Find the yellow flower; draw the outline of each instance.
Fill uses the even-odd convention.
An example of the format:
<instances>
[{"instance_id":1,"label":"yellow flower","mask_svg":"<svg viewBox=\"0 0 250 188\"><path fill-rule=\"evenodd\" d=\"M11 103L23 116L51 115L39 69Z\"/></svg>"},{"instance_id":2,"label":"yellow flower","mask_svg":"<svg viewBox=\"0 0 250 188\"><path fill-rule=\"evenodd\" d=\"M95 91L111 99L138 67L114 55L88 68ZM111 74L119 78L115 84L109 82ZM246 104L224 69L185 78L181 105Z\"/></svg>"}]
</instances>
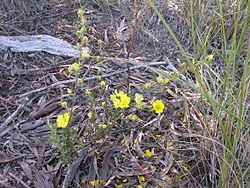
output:
<instances>
[{"instance_id":1,"label":"yellow flower","mask_svg":"<svg viewBox=\"0 0 250 188\"><path fill-rule=\"evenodd\" d=\"M155 100L157 101L154 101L152 105L153 105L153 108L157 114L162 113L165 107L164 103L160 100Z\"/></svg>"},{"instance_id":2,"label":"yellow flower","mask_svg":"<svg viewBox=\"0 0 250 188\"><path fill-rule=\"evenodd\" d=\"M120 183L120 180L118 179L115 180L117 181L115 182Z\"/></svg>"},{"instance_id":3,"label":"yellow flower","mask_svg":"<svg viewBox=\"0 0 250 188\"><path fill-rule=\"evenodd\" d=\"M135 101L137 104L142 102L143 100L144 99L142 94L140 94L136 93L135 96Z\"/></svg>"},{"instance_id":4,"label":"yellow flower","mask_svg":"<svg viewBox=\"0 0 250 188\"><path fill-rule=\"evenodd\" d=\"M89 184L93 186L95 186L103 182L102 180L93 180L95 181L90 181Z\"/></svg>"},{"instance_id":5,"label":"yellow flower","mask_svg":"<svg viewBox=\"0 0 250 188\"><path fill-rule=\"evenodd\" d=\"M83 84L83 80L82 79L78 79L76 82L77 85L82 85Z\"/></svg>"},{"instance_id":6,"label":"yellow flower","mask_svg":"<svg viewBox=\"0 0 250 188\"><path fill-rule=\"evenodd\" d=\"M125 144L126 142L125 138L124 140L123 138L121 141L121 144Z\"/></svg>"},{"instance_id":7,"label":"yellow flower","mask_svg":"<svg viewBox=\"0 0 250 188\"><path fill-rule=\"evenodd\" d=\"M108 105L107 104L104 100L104 102L101 103L103 104L100 104L104 107Z\"/></svg>"},{"instance_id":8,"label":"yellow flower","mask_svg":"<svg viewBox=\"0 0 250 188\"><path fill-rule=\"evenodd\" d=\"M188 168L184 166L183 169L184 171L188 171Z\"/></svg>"},{"instance_id":9,"label":"yellow flower","mask_svg":"<svg viewBox=\"0 0 250 188\"><path fill-rule=\"evenodd\" d=\"M75 73L79 72L80 68L81 68L80 64L76 63L71 64L73 65L69 65L68 70L70 73Z\"/></svg>"},{"instance_id":10,"label":"yellow flower","mask_svg":"<svg viewBox=\"0 0 250 188\"><path fill-rule=\"evenodd\" d=\"M98 46L100 46L104 43L103 42L102 40L98 40L97 42Z\"/></svg>"},{"instance_id":11,"label":"yellow flower","mask_svg":"<svg viewBox=\"0 0 250 188\"><path fill-rule=\"evenodd\" d=\"M144 182L145 181L145 177L144 176L140 176L138 177L139 181Z\"/></svg>"},{"instance_id":12,"label":"yellow flower","mask_svg":"<svg viewBox=\"0 0 250 188\"><path fill-rule=\"evenodd\" d=\"M76 31L76 35L79 36L80 36L84 33L88 31L87 30L86 27L83 26L80 30ZM86 22L84 18L82 19L81 20L82 24L84 24Z\"/></svg>"},{"instance_id":13,"label":"yellow flower","mask_svg":"<svg viewBox=\"0 0 250 188\"><path fill-rule=\"evenodd\" d=\"M182 63L178 66L183 69L187 67L187 66L185 62Z\"/></svg>"},{"instance_id":14,"label":"yellow flower","mask_svg":"<svg viewBox=\"0 0 250 188\"><path fill-rule=\"evenodd\" d=\"M171 146L175 143L172 141L168 141L167 144L167 146Z\"/></svg>"},{"instance_id":15,"label":"yellow flower","mask_svg":"<svg viewBox=\"0 0 250 188\"><path fill-rule=\"evenodd\" d=\"M99 144L103 143L103 139L99 139L101 140L96 140L96 144Z\"/></svg>"},{"instance_id":16,"label":"yellow flower","mask_svg":"<svg viewBox=\"0 0 250 188\"><path fill-rule=\"evenodd\" d=\"M133 143L136 144L138 143L138 139L134 139Z\"/></svg>"},{"instance_id":17,"label":"yellow flower","mask_svg":"<svg viewBox=\"0 0 250 188\"><path fill-rule=\"evenodd\" d=\"M80 18L83 17L85 12L81 9L80 8L77 12L77 14Z\"/></svg>"},{"instance_id":18,"label":"yellow flower","mask_svg":"<svg viewBox=\"0 0 250 188\"><path fill-rule=\"evenodd\" d=\"M174 179L171 178L167 179L167 182L171 184L172 182L173 184L173 180Z\"/></svg>"},{"instance_id":19,"label":"yellow flower","mask_svg":"<svg viewBox=\"0 0 250 188\"><path fill-rule=\"evenodd\" d=\"M178 72L170 72L169 75L177 78L180 78L181 74Z\"/></svg>"},{"instance_id":20,"label":"yellow flower","mask_svg":"<svg viewBox=\"0 0 250 188\"><path fill-rule=\"evenodd\" d=\"M73 90L72 90L68 88L67 91L67 93L70 94L68 95L73 94Z\"/></svg>"},{"instance_id":21,"label":"yellow flower","mask_svg":"<svg viewBox=\"0 0 250 188\"><path fill-rule=\"evenodd\" d=\"M85 18L83 16L80 20L81 26L82 24L81 33L82 31L81 35L88 30L85 28L85 26L87 22Z\"/></svg>"},{"instance_id":22,"label":"yellow flower","mask_svg":"<svg viewBox=\"0 0 250 188\"><path fill-rule=\"evenodd\" d=\"M87 115L89 119L93 119L94 115L94 113L93 112L89 112Z\"/></svg>"},{"instance_id":23,"label":"yellow flower","mask_svg":"<svg viewBox=\"0 0 250 188\"><path fill-rule=\"evenodd\" d=\"M68 112L63 115L59 115L57 118L57 127L66 128L69 122L70 116L70 112Z\"/></svg>"},{"instance_id":24,"label":"yellow flower","mask_svg":"<svg viewBox=\"0 0 250 188\"><path fill-rule=\"evenodd\" d=\"M143 159L145 158L145 155L141 155L140 158Z\"/></svg>"},{"instance_id":25,"label":"yellow flower","mask_svg":"<svg viewBox=\"0 0 250 188\"><path fill-rule=\"evenodd\" d=\"M82 42L85 44L89 43L88 42L88 38L89 37L85 36L82 38Z\"/></svg>"},{"instance_id":26,"label":"yellow flower","mask_svg":"<svg viewBox=\"0 0 250 188\"><path fill-rule=\"evenodd\" d=\"M151 83L148 82L143 85L144 89L148 89L152 88L152 87Z\"/></svg>"},{"instance_id":27,"label":"yellow flower","mask_svg":"<svg viewBox=\"0 0 250 188\"><path fill-rule=\"evenodd\" d=\"M63 102L61 102L61 107L63 108L67 108L68 107L68 103L65 101Z\"/></svg>"},{"instance_id":28,"label":"yellow flower","mask_svg":"<svg viewBox=\"0 0 250 188\"><path fill-rule=\"evenodd\" d=\"M138 119L138 116L134 114L130 116L130 120L135 121Z\"/></svg>"},{"instance_id":29,"label":"yellow flower","mask_svg":"<svg viewBox=\"0 0 250 188\"><path fill-rule=\"evenodd\" d=\"M85 48L81 54L81 57L85 58L89 58L90 56L89 52L88 52Z\"/></svg>"},{"instance_id":30,"label":"yellow flower","mask_svg":"<svg viewBox=\"0 0 250 188\"><path fill-rule=\"evenodd\" d=\"M89 97L89 95L90 97L92 93L90 93L92 92L87 89L85 92L85 95Z\"/></svg>"},{"instance_id":31,"label":"yellow flower","mask_svg":"<svg viewBox=\"0 0 250 188\"><path fill-rule=\"evenodd\" d=\"M165 78L164 81L165 85L166 84L170 82L170 79L169 78Z\"/></svg>"},{"instance_id":32,"label":"yellow flower","mask_svg":"<svg viewBox=\"0 0 250 188\"><path fill-rule=\"evenodd\" d=\"M81 179L80 183L82 184L86 184L88 182L84 179Z\"/></svg>"},{"instance_id":33,"label":"yellow flower","mask_svg":"<svg viewBox=\"0 0 250 188\"><path fill-rule=\"evenodd\" d=\"M145 154L149 157L151 157L153 155L151 151L149 150L145 150Z\"/></svg>"},{"instance_id":34,"label":"yellow flower","mask_svg":"<svg viewBox=\"0 0 250 188\"><path fill-rule=\"evenodd\" d=\"M139 185L135 188L143 188L143 186L141 185Z\"/></svg>"},{"instance_id":35,"label":"yellow flower","mask_svg":"<svg viewBox=\"0 0 250 188\"><path fill-rule=\"evenodd\" d=\"M98 68L97 73L102 73L102 69L100 68Z\"/></svg>"},{"instance_id":36,"label":"yellow flower","mask_svg":"<svg viewBox=\"0 0 250 188\"><path fill-rule=\"evenodd\" d=\"M123 179L122 182L125 183L129 180L127 179Z\"/></svg>"},{"instance_id":37,"label":"yellow flower","mask_svg":"<svg viewBox=\"0 0 250 188\"><path fill-rule=\"evenodd\" d=\"M161 135L154 135L154 137L159 138L161 138Z\"/></svg>"},{"instance_id":38,"label":"yellow flower","mask_svg":"<svg viewBox=\"0 0 250 188\"><path fill-rule=\"evenodd\" d=\"M92 181L90 181L89 184L95 186L98 184L96 180Z\"/></svg>"},{"instance_id":39,"label":"yellow flower","mask_svg":"<svg viewBox=\"0 0 250 188\"><path fill-rule=\"evenodd\" d=\"M104 124L100 124L97 126L101 129L106 129L107 127L108 126Z\"/></svg>"},{"instance_id":40,"label":"yellow flower","mask_svg":"<svg viewBox=\"0 0 250 188\"><path fill-rule=\"evenodd\" d=\"M209 55L207 56L206 56L205 60L206 58L206 61L210 62L214 59L214 55Z\"/></svg>"},{"instance_id":41,"label":"yellow flower","mask_svg":"<svg viewBox=\"0 0 250 188\"><path fill-rule=\"evenodd\" d=\"M162 76L158 76L157 78L156 76L156 82L159 83L159 84L164 82L164 80Z\"/></svg>"},{"instance_id":42,"label":"yellow flower","mask_svg":"<svg viewBox=\"0 0 250 188\"><path fill-rule=\"evenodd\" d=\"M96 61L100 61L101 59L101 57L99 56L97 56L95 57ZM99 65L102 66L102 64Z\"/></svg>"},{"instance_id":43,"label":"yellow flower","mask_svg":"<svg viewBox=\"0 0 250 188\"><path fill-rule=\"evenodd\" d=\"M116 109L117 108L128 108L131 100L131 98L127 96L127 94L122 91L121 91L118 93L116 89L115 94L111 95L110 96L113 103Z\"/></svg>"},{"instance_id":44,"label":"yellow flower","mask_svg":"<svg viewBox=\"0 0 250 188\"><path fill-rule=\"evenodd\" d=\"M152 170L156 168L153 166L148 167Z\"/></svg>"},{"instance_id":45,"label":"yellow flower","mask_svg":"<svg viewBox=\"0 0 250 188\"><path fill-rule=\"evenodd\" d=\"M122 183L121 185L117 185L116 188L122 188L123 187Z\"/></svg>"},{"instance_id":46,"label":"yellow flower","mask_svg":"<svg viewBox=\"0 0 250 188\"><path fill-rule=\"evenodd\" d=\"M144 100L142 99L144 99L142 94L140 94L136 93L135 96L136 108L141 109L145 106L144 105L142 101Z\"/></svg>"},{"instance_id":47,"label":"yellow flower","mask_svg":"<svg viewBox=\"0 0 250 188\"><path fill-rule=\"evenodd\" d=\"M97 180L99 183L100 184L104 182L104 181L100 179L101 180Z\"/></svg>"},{"instance_id":48,"label":"yellow flower","mask_svg":"<svg viewBox=\"0 0 250 188\"><path fill-rule=\"evenodd\" d=\"M100 84L102 87L106 85L106 82L105 81L101 81Z\"/></svg>"}]
</instances>

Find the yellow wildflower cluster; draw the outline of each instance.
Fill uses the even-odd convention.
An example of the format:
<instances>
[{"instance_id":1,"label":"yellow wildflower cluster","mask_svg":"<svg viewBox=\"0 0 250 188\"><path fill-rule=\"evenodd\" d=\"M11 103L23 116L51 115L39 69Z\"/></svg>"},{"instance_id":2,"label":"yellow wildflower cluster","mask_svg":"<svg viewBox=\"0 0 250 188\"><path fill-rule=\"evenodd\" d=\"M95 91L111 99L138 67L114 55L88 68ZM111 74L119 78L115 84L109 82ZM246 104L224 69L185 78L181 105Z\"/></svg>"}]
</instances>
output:
<instances>
[{"instance_id":1,"label":"yellow wildflower cluster","mask_svg":"<svg viewBox=\"0 0 250 188\"><path fill-rule=\"evenodd\" d=\"M69 123L70 117L70 112L68 112L62 115L59 115L57 118L57 127L66 128Z\"/></svg>"},{"instance_id":2,"label":"yellow wildflower cluster","mask_svg":"<svg viewBox=\"0 0 250 188\"><path fill-rule=\"evenodd\" d=\"M110 96L113 103L116 109L117 108L128 108L131 100L131 98L127 96L127 94L122 91L121 90L118 94L117 90L115 90L115 94L111 95Z\"/></svg>"}]
</instances>

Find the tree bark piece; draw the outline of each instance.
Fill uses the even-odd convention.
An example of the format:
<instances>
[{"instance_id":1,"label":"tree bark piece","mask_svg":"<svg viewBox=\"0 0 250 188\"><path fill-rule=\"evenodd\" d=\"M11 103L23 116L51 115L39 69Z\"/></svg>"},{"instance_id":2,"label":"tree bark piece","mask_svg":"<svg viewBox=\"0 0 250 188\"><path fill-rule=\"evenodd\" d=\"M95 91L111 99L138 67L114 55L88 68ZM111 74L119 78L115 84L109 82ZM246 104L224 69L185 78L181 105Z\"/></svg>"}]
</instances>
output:
<instances>
[{"instance_id":1,"label":"tree bark piece","mask_svg":"<svg viewBox=\"0 0 250 188\"><path fill-rule=\"evenodd\" d=\"M68 57L78 57L79 55L79 50L78 50L67 42L51 36L49 35L28 35L26 36L0 36L0 51L5 51L9 49L14 52L39 52L41 51L56 55ZM88 50L88 47L84 49Z\"/></svg>"}]
</instances>

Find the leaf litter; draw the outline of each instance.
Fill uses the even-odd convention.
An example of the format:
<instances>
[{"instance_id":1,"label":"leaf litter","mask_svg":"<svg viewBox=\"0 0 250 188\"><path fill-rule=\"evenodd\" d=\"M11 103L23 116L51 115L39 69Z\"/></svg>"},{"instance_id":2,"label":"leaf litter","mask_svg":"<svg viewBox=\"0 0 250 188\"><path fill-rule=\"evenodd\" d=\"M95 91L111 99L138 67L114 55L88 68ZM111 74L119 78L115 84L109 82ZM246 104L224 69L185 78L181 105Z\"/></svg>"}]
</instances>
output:
<instances>
[{"instance_id":1,"label":"leaf litter","mask_svg":"<svg viewBox=\"0 0 250 188\"><path fill-rule=\"evenodd\" d=\"M140 124L136 125L130 122L123 124L117 125L116 129L112 129L110 136L85 145L78 151L73 163L69 166L64 164L57 158L59 154L57 149L48 142L49 132L49 126L45 123L47 119L54 119L62 112L58 105L60 100L65 96L64 90L68 83L61 84L56 87L46 87L54 83L69 79L65 67L74 61L72 60L42 52L28 53L14 53L10 51L1 52L0 77L1 81L0 106L0 129L0 149L1 153L0 164L0 185L4 187L68 187L72 186L81 187L115 187L122 184L125 188L142 184L146 187L198 187L207 183L209 175L209 164L203 162L209 160L212 141L194 136L194 133L213 139L216 129L212 117L204 117L200 105L201 97L177 81L173 81L161 96L153 90L145 94L145 98L152 98L152 103L157 96L165 100L167 109L166 113L155 117L149 116L145 111L138 115ZM46 33L65 40L73 44L77 42L74 33L80 26L71 20L77 20L75 13L80 6L77 2L63 2L57 6L47 1L40 2L33 5L18 4L27 8L27 15L23 15L13 3L5 9L6 15L0 24L5 29L0 29L1 34L6 35L35 34ZM84 3L89 21L88 25L90 32L89 36L92 40L101 39L107 43L104 51L104 55L124 58L126 53L124 46L128 45L129 35L133 13L129 8L132 4L120 6L113 5L104 10L102 6L95 1ZM154 66L170 72L179 71L176 60L179 56L176 46L171 39L166 39L163 26L147 10L141 23L132 56L134 60L147 64L148 61L165 63ZM126 66L119 61L113 60L109 63L105 63L103 67L109 87L126 90L127 71L114 74L110 74L118 70L123 71ZM131 69L130 82L130 93L145 91L139 86L147 82L152 82L155 76L149 69L141 68ZM188 52L190 46L187 26L174 10L168 9L164 16L170 21L175 32L185 33L185 36L179 34ZM81 137L85 138L89 136L87 132L86 99L83 98L75 107L77 116L73 119L75 128ZM89 66L83 68L89 70L89 76L94 78L89 84L93 93L99 90L95 62L90 62ZM10 19L16 19L19 13L23 18L23 23L11 23ZM43 87L47 88L27 95L25 99L20 95ZM16 17L10 16L10 6L18 13ZM185 74L187 81L194 85L189 74ZM140 182L137 176L145 176L146 182ZM210 130L209 135L203 134L205 128ZM145 155L145 150L150 150L152 156ZM94 44L90 42L90 49L97 49ZM103 181L93 185L89 183L98 180ZM101 117L101 112L96 109L97 113ZM120 143L125 138L125 144ZM139 143L133 143L136 138ZM155 135L160 135L158 139ZM173 178L173 182L168 180ZM173 27L177 24L178 28Z\"/></svg>"}]
</instances>

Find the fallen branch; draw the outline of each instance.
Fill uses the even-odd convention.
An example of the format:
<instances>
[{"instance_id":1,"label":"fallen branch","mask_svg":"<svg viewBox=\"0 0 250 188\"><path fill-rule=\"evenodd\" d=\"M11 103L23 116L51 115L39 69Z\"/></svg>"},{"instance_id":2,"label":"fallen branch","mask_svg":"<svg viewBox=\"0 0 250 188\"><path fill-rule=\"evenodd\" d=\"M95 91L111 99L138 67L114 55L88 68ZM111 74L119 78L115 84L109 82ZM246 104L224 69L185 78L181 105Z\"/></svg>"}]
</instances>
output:
<instances>
[{"instance_id":1,"label":"fallen branch","mask_svg":"<svg viewBox=\"0 0 250 188\"><path fill-rule=\"evenodd\" d=\"M1 132L0 136L0 138L3 133L4 135L4 131L9 123L13 120L14 120L15 117L19 114L20 114L20 112L24 109L27 104L29 100L29 99L27 96L23 101L18 107L15 112L14 112L4 121L0 127L0 134Z\"/></svg>"},{"instance_id":2,"label":"fallen branch","mask_svg":"<svg viewBox=\"0 0 250 188\"><path fill-rule=\"evenodd\" d=\"M67 84L76 82L76 79L69 79L71 80L60 81L52 84L48 86L36 89L25 93L20 95L19 98L25 97L35 93L43 91L57 86ZM122 73L128 70L120 70L122 71L118 71L111 73L102 75L103 78L109 77L114 75ZM148 64L147 65L147 66L151 66L156 65L166 64L166 62L153 62ZM94 77L82 79L85 81L97 80L100 77L98 76L94 76ZM132 69L145 68L145 66L139 65L141 66L135 66L130 68L132 71Z\"/></svg>"}]
</instances>

